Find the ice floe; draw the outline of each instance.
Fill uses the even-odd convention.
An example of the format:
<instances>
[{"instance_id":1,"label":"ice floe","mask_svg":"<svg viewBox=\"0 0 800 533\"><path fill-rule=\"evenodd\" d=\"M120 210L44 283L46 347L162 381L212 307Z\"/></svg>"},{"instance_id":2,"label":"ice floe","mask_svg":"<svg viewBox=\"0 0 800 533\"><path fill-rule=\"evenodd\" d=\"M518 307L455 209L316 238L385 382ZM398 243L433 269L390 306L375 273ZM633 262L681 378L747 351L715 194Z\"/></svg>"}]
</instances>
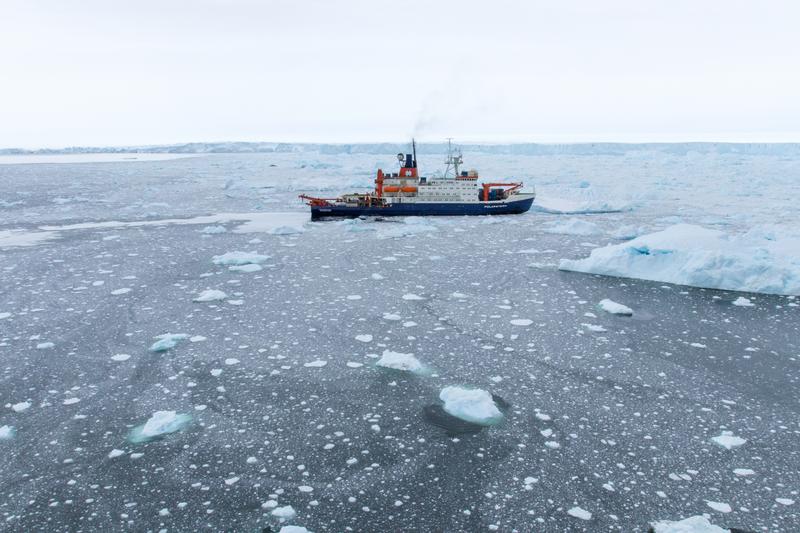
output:
<instances>
[{"instance_id":1,"label":"ice floe","mask_svg":"<svg viewBox=\"0 0 800 533\"><path fill-rule=\"evenodd\" d=\"M276 507L271 513L271 515L277 518L284 520L292 520L296 516L296 512L291 505L286 505L288 506Z\"/></svg>"},{"instance_id":2,"label":"ice floe","mask_svg":"<svg viewBox=\"0 0 800 533\"><path fill-rule=\"evenodd\" d=\"M359 341L364 343L368 343L372 341L373 340L373 336L369 334L360 334L355 337L355 339Z\"/></svg>"},{"instance_id":3,"label":"ice floe","mask_svg":"<svg viewBox=\"0 0 800 533\"><path fill-rule=\"evenodd\" d=\"M12 439L15 435L16 431L14 427L9 425L0 426L0 441L4 440L8 440Z\"/></svg>"},{"instance_id":4,"label":"ice floe","mask_svg":"<svg viewBox=\"0 0 800 533\"><path fill-rule=\"evenodd\" d=\"M180 414L175 411L156 411L152 415L144 424L133 429L130 434L129 437L132 442L141 442L161 436L179 431L188 425L191 421L191 416L186 414Z\"/></svg>"},{"instance_id":5,"label":"ice floe","mask_svg":"<svg viewBox=\"0 0 800 533\"><path fill-rule=\"evenodd\" d=\"M155 352L160 352L168 350L175 347L179 341L184 340L189 338L189 335L182 333L178 334L167 333L154 337L158 340L150 346L149 350Z\"/></svg>"},{"instance_id":6,"label":"ice floe","mask_svg":"<svg viewBox=\"0 0 800 533\"><path fill-rule=\"evenodd\" d=\"M559 269L596 274L634 278L709 288L792 295L800 293L800 237L788 235L778 231L768 232L754 230L738 235L728 235L721 231L688 224L677 224L658 232L645 235L624 243L594 249L587 258L575 260L561 259Z\"/></svg>"},{"instance_id":7,"label":"ice floe","mask_svg":"<svg viewBox=\"0 0 800 533\"><path fill-rule=\"evenodd\" d=\"M227 298L227 294L220 290L212 289L208 289L201 292L198 296L193 299L194 302L207 302L218 301L223 300Z\"/></svg>"},{"instance_id":8,"label":"ice floe","mask_svg":"<svg viewBox=\"0 0 800 533\"><path fill-rule=\"evenodd\" d=\"M747 442L746 439L736 436L730 431L723 431L721 435L717 436L711 438L711 441L729 450L735 447L741 446Z\"/></svg>"},{"instance_id":9,"label":"ice floe","mask_svg":"<svg viewBox=\"0 0 800 533\"><path fill-rule=\"evenodd\" d=\"M440 391L439 398L444 404L443 408L449 414L462 420L476 424L488 426L497 424L505 417L496 404L490 393L482 389L461 387L462 386L447 386Z\"/></svg>"},{"instance_id":10,"label":"ice floe","mask_svg":"<svg viewBox=\"0 0 800 533\"><path fill-rule=\"evenodd\" d=\"M568 515L587 521L592 519L592 513L580 507L577 506L570 508L567 512Z\"/></svg>"},{"instance_id":11,"label":"ice floe","mask_svg":"<svg viewBox=\"0 0 800 533\"><path fill-rule=\"evenodd\" d=\"M714 510L718 512L725 513L729 513L733 510L729 504L722 502L710 501L706 501L707 506Z\"/></svg>"},{"instance_id":12,"label":"ice floe","mask_svg":"<svg viewBox=\"0 0 800 533\"><path fill-rule=\"evenodd\" d=\"M530 319L513 319L509 322L515 326L528 326L532 324L534 322Z\"/></svg>"},{"instance_id":13,"label":"ice floe","mask_svg":"<svg viewBox=\"0 0 800 533\"><path fill-rule=\"evenodd\" d=\"M613 314L627 316L633 315L633 310L625 305L618 303L609 299L602 299L598 304L599 309L608 313Z\"/></svg>"},{"instance_id":14,"label":"ice floe","mask_svg":"<svg viewBox=\"0 0 800 533\"><path fill-rule=\"evenodd\" d=\"M117 362L121 362L126 361L132 357L128 354L116 354L112 356L111 355L111 360Z\"/></svg>"},{"instance_id":15,"label":"ice floe","mask_svg":"<svg viewBox=\"0 0 800 533\"><path fill-rule=\"evenodd\" d=\"M228 266L239 266L251 264L259 264L268 260L270 256L247 252L237 251L232 251L221 255L213 256L212 258L212 262L217 265Z\"/></svg>"},{"instance_id":16,"label":"ice floe","mask_svg":"<svg viewBox=\"0 0 800 533\"><path fill-rule=\"evenodd\" d=\"M418 372L424 369L422 364L413 354L396 352L388 350L384 350L381 358L376 363L377 366L395 370L414 372Z\"/></svg>"},{"instance_id":17,"label":"ice floe","mask_svg":"<svg viewBox=\"0 0 800 533\"><path fill-rule=\"evenodd\" d=\"M733 304L731 305L742 307L753 307L756 305L752 303L750 299L743 297L739 297L731 303Z\"/></svg>"},{"instance_id":18,"label":"ice floe","mask_svg":"<svg viewBox=\"0 0 800 533\"><path fill-rule=\"evenodd\" d=\"M697 515L677 521L668 521L668 520L653 522L651 525L654 533L729 533L729 531L713 524L704 516Z\"/></svg>"},{"instance_id":19,"label":"ice floe","mask_svg":"<svg viewBox=\"0 0 800 533\"><path fill-rule=\"evenodd\" d=\"M112 295L123 295L131 292L133 290L130 288L121 288L113 290L111 292Z\"/></svg>"},{"instance_id":20,"label":"ice floe","mask_svg":"<svg viewBox=\"0 0 800 533\"><path fill-rule=\"evenodd\" d=\"M598 235L604 232L597 224L579 219L575 218L571 218L564 221L553 221L543 230L548 233L582 236Z\"/></svg>"}]
</instances>

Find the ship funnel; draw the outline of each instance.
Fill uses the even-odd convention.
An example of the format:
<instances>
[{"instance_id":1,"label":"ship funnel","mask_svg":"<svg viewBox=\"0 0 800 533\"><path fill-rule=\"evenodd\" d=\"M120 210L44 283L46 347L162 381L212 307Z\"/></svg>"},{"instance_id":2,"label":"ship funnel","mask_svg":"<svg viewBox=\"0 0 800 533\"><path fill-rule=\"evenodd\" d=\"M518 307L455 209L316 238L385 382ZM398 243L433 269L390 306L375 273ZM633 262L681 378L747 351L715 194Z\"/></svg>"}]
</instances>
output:
<instances>
[{"instance_id":1,"label":"ship funnel","mask_svg":"<svg viewBox=\"0 0 800 533\"><path fill-rule=\"evenodd\" d=\"M405 165L403 165L407 168L412 168L414 167L412 154L406 154L405 159Z\"/></svg>"}]
</instances>

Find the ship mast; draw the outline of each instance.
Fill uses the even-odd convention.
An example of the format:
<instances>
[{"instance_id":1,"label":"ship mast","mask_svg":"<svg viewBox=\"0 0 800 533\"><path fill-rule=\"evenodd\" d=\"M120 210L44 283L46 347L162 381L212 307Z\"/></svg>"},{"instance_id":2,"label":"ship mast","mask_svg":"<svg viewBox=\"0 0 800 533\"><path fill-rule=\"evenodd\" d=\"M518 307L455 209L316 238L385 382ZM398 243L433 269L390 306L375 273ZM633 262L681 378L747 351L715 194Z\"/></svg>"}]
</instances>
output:
<instances>
[{"instance_id":1,"label":"ship mast","mask_svg":"<svg viewBox=\"0 0 800 533\"><path fill-rule=\"evenodd\" d=\"M448 148L447 157L445 161L446 165L444 176L445 180L447 178L451 167L452 166L454 170L454 178L457 178L459 175L459 166L463 163L463 159L460 149L454 154L452 147L452 138L448 138Z\"/></svg>"}]
</instances>

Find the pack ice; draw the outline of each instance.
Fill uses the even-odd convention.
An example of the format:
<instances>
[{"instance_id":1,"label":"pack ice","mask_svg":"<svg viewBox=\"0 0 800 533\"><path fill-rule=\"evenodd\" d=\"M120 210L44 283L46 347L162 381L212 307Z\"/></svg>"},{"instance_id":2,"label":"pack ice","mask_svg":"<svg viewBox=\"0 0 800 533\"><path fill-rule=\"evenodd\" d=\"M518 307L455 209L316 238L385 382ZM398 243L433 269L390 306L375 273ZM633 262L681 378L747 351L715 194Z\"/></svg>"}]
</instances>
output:
<instances>
[{"instance_id":1,"label":"pack ice","mask_svg":"<svg viewBox=\"0 0 800 533\"><path fill-rule=\"evenodd\" d=\"M594 249L588 258L576 260L561 260L559 269L588 273L641 279L707 288L789 295L800 294L800 236L791 235L779 228L756 228L740 235L729 235L721 231L688 224L677 224L658 232L645 235L624 243Z\"/></svg>"},{"instance_id":2,"label":"pack ice","mask_svg":"<svg viewBox=\"0 0 800 533\"><path fill-rule=\"evenodd\" d=\"M488 426L497 424L503 419L503 415L496 405L490 393L481 389L473 389L457 386L449 386L442 389L439 396L444 405L444 410L448 413L467 422Z\"/></svg>"}]
</instances>

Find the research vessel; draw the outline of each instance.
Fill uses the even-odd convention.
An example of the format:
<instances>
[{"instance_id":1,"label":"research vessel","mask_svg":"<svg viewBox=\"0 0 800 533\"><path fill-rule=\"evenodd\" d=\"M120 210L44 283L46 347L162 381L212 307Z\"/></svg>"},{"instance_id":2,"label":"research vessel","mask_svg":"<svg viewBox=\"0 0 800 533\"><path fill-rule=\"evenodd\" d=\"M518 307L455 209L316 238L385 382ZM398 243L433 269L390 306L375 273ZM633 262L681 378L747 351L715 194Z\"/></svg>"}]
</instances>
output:
<instances>
[{"instance_id":1,"label":"research vessel","mask_svg":"<svg viewBox=\"0 0 800 533\"><path fill-rule=\"evenodd\" d=\"M410 154L399 153L397 157L401 167L397 173L377 171L374 192L346 194L336 198L322 198L305 195L299 196L311 207L311 220L318 220L328 218L355 218L365 216L441 216L521 214L529 210L535 198L535 192L521 192L523 182L478 182L479 176L476 170L462 171L463 157L460 151L454 152L449 142L445 173L440 177L425 177L419 175L416 157L416 144L412 139Z\"/></svg>"}]
</instances>

